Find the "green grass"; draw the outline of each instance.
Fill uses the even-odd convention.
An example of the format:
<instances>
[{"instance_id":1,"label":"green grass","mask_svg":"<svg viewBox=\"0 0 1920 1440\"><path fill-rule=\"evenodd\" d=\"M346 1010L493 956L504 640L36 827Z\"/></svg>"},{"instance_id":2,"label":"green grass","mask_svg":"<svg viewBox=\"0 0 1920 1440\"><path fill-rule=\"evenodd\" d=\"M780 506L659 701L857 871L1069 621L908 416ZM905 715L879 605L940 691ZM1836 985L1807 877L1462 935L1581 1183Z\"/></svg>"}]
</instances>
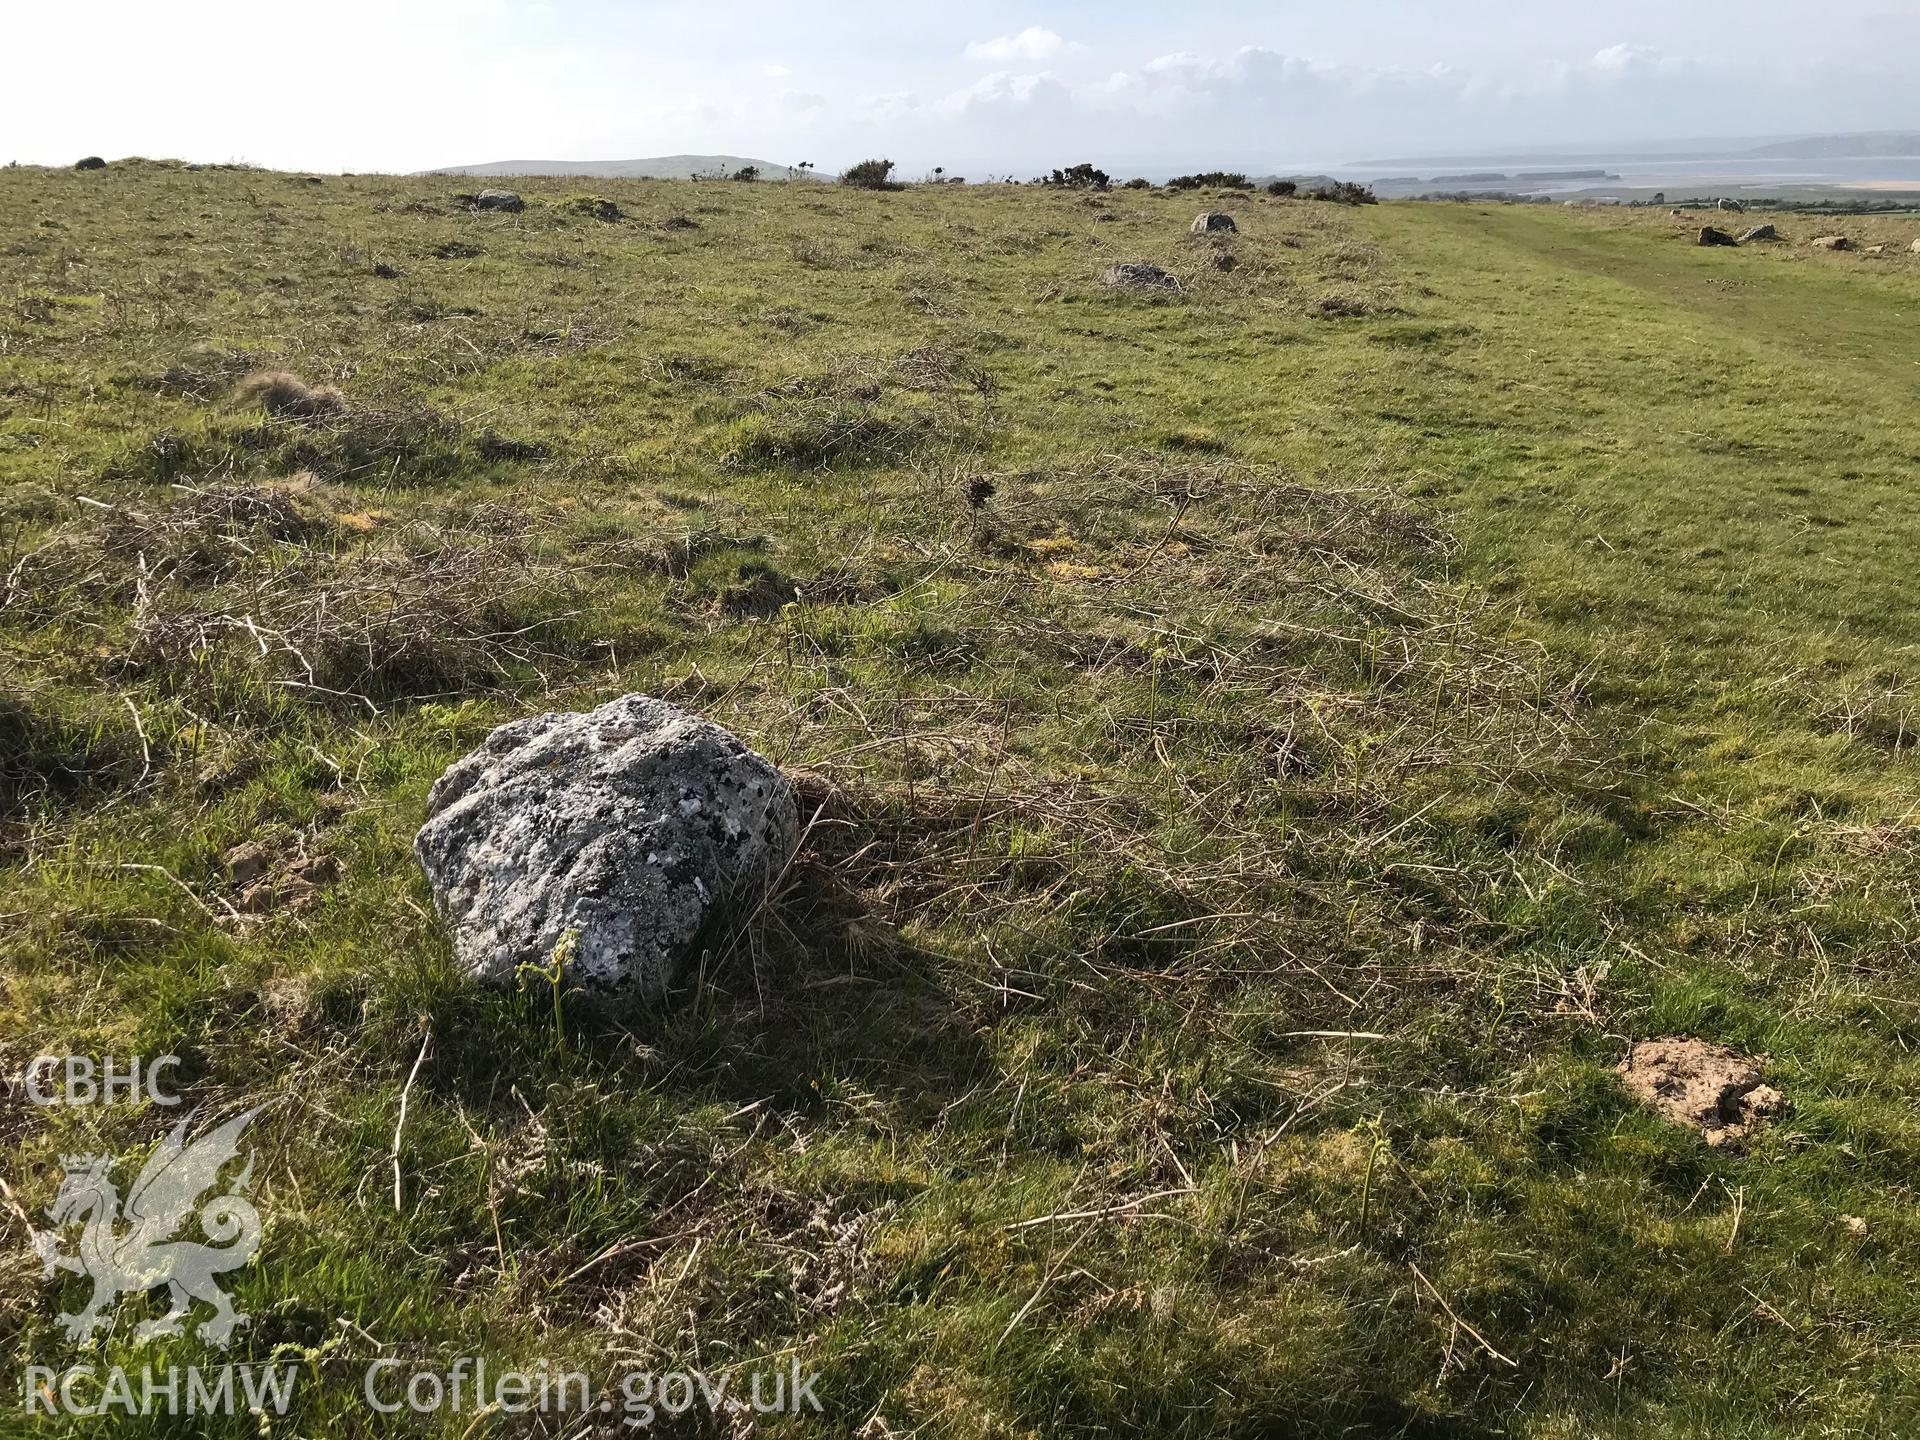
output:
<instances>
[{"instance_id":1,"label":"green grass","mask_svg":"<svg viewBox=\"0 0 1920 1440\"><path fill-rule=\"evenodd\" d=\"M620 221L587 214L564 183L527 182L521 216L466 214L452 182L118 166L99 173L0 171L0 1051L180 1054L195 1104L278 1101L254 1129L265 1245L232 1289L256 1320L235 1355L312 1362L290 1434L414 1434L358 1404L358 1373L374 1353L723 1369L796 1356L820 1374L826 1433L959 1435L1898 1435L1920 1418L1916 914L1920 272L1905 219L1844 222L1897 255L1696 249L1666 214L1241 200L1237 237L1187 237L1196 196L608 181ZM635 689L721 720L797 774L814 827L781 895L716 943L671 1005L615 1016L461 982L408 847L432 778L500 721ZM1611 1072L1630 1038L1676 1032L1759 1052L1793 1108L1744 1151L1720 1153L1631 1104ZM144 1145L165 1115L9 1108L7 1186L37 1216L68 1152ZM41 1281L13 1216L0 1325L25 1364L74 1360L53 1319L84 1287ZM220 857L241 842L338 866L309 899L242 916ZM347 413L310 426L239 406L235 382L257 367L340 387ZM1181 292L1120 293L1095 280L1124 259L1173 269ZM424 1028L433 1042L410 1097L397 1213L388 1150ZM258 1434L248 1420L126 1423L116 1434ZM102 1353L129 1363L199 1352L132 1349L130 1303ZM1778 216L1795 242L1836 224Z\"/></svg>"}]
</instances>

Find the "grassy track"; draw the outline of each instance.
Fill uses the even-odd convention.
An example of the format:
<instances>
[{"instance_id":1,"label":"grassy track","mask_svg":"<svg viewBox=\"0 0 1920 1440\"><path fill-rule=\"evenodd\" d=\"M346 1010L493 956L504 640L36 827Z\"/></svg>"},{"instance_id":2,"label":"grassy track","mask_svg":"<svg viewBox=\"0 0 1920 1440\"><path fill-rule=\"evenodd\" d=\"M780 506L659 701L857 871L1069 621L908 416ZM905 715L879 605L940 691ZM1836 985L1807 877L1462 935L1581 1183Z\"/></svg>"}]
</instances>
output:
<instances>
[{"instance_id":1,"label":"grassy track","mask_svg":"<svg viewBox=\"0 0 1920 1440\"><path fill-rule=\"evenodd\" d=\"M310 1367L283 1434L575 1434L514 1416L377 1417L357 1397L370 1356L719 1369L802 1359L829 1414L750 1432L974 1435L1903 1436L1920 1423L1917 1030L1920 265L1909 220L1847 222L1893 255L1695 249L1666 214L1232 200L1236 237L1190 239L1191 197L952 187L870 195L802 185L615 183L616 222L535 181L522 216L467 214L449 182L120 166L90 174L0 171L0 1054L178 1052L195 1104L275 1103L254 1129L265 1244L231 1289L255 1319L237 1353ZM722 937L670 1007L615 1017L461 982L408 849L431 779L505 718L660 693L731 726L798 776L813 828L781 893ZM1741 1151L1718 1152L1631 1103L1611 1072L1630 1039L1671 1033L1760 1053L1793 1109ZM168 1119L133 1108L38 1111L8 1100L6 1184L37 1217L69 1152L138 1150ZM15 1214L0 1282L0 1334L33 1364L76 1359L53 1320L85 1287L42 1280ZM339 386L345 411L314 423L267 417L237 397L256 367ZM1180 293L1107 291L1099 270L1135 258L1175 270ZM135 1350L131 1302L98 1353L131 1364L197 1356L187 1341ZM222 857L256 844L278 889L253 907ZM233 1421L115 1421L114 1434L256 1434ZM390 1158L403 1089L426 1038L398 1166ZM99 1434L99 1420L37 1418L31 1434Z\"/></svg>"}]
</instances>

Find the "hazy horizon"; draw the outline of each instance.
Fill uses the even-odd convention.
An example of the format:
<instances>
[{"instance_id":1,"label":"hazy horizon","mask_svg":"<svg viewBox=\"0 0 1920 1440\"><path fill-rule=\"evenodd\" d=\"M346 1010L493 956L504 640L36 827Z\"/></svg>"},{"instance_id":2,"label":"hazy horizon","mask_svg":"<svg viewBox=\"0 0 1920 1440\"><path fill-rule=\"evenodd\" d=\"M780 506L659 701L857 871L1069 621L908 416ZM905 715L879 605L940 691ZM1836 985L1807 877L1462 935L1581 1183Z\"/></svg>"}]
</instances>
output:
<instances>
[{"instance_id":1,"label":"hazy horizon","mask_svg":"<svg viewBox=\"0 0 1920 1440\"><path fill-rule=\"evenodd\" d=\"M769 4L620 4L607 0L340 0L322 14L209 0L187 7L104 0L89 7L86 83L55 66L21 67L0 96L0 159L63 165L84 154L173 156L304 169L408 171L512 159L607 160L676 153L730 153L833 170L867 154L886 154L910 173L1019 174L1087 158L1110 168L1175 169L1214 162L1260 170L1416 156L1625 150L1720 134L1766 136L1920 129L1920 2L1836 0L1817 14L1789 0L1704 0L1688 8L1634 0L1552 14L1514 0L1383 0L1330 13L1299 3L1210 5L1171 16L1144 6L982 4L957 13L913 14L861 0L822 12ZM74 11L30 2L8 21L17 54L61 54L72 42Z\"/></svg>"}]
</instances>

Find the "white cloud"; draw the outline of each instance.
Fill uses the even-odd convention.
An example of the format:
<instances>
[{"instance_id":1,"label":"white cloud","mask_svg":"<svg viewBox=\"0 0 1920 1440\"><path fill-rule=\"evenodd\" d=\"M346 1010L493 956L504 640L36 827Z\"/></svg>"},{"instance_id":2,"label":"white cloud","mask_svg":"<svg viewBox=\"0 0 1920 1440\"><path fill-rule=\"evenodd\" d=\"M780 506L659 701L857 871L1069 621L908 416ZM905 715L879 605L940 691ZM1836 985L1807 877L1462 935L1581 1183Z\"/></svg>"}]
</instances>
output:
<instances>
[{"instance_id":1,"label":"white cloud","mask_svg":"<svg viewBox=\"0 0 1920 1440\"><path fill-rule=\"evenodd\" d=\"M949 112L959 112L975 107L1027 107L1039 101L1070 102L1071 93L1049 73L1022 74L996 70L968 87L945 96L940 107Z\"/></svg>"},{"instance_id":2,"label":"white cloud","mask_svg":"<svg viewBox=\"0 0 1920 1440\"><path fill-rule=\"evenodd\" d=\"M859 121L869 126L890 126L915 118L921 110L921 102L916 94L904 91L864 96L856 102L856 114Z\"/></svg>"},{"instance_id":3,"label":"white cloud","mask_svg":"<svg viewBox=\"0 0 1920 1440\"><path fill-rule=\"evenodd\" d=\"M762 75L768 78L783 78L792 75L792 70L787 65L776 63L770 63L762 65L761 70Z\"/></svg>"},{"instance_id":4,"label":"white cloud","mask_svg":"<svg viewBox=\"0 0 1920 1440\"><path fill-rule=\"evenodd\" d=\"M810 118L824 112L828 104L826 96L817 93L786 89L777 93L774 98L775 108L794 115Z\"/></svg>"},{"instance_id":5,"label":"white cloud","mask_svg":"<svg viewBox=\"0 0 1920 1440\"><path fill-rule=\"evenodd\" d=\"M1815 63L1762 69L1706 54L1679 55L1622 44L1571 59L1464 67L1349 64L1307 59L1256 45L1214 54L1173 51L1083 82L1033 67L1004 66L924 106L884 140L911 162L924 156L1002 172L1085 159L1113 166L1264 168L1348 162L1378 155L1455 152L1517 144L1603 146L1728 132L1728 120L1763 88L1770 96L1772 129L1869 129L1877 116L1894 112L1904 85L1898 68L1854 67L1846 78Z\"/></svg>"},{"instance_id":6,"label":"white cloud","mask_svg":"<svg viewBox=\"0 0 1920 1440\"><path fill-rule=\"evenodd\" d=\"M1656 70L1676 70L1686 68L1688 62L1673 60L1651 47L1622 43L1605 48L1594 55L1589 63L1589 69L1602 76L1616 77Z\"/></svg>"},{"instance_id":7,"label":"white cloud","mask_svg":"<svg viewBox=\"0 0 1920 1440\"><path fill-rule=\"evenodd\" d=\"M1079 93L1089 105L1128 110L1163 118L1190 111L1225 107L1267 110L1283 107L1326 89L1358 94L1401 72L1386 70L1359 70L1309 62L1261 47L1245 47L1228 57L1215 59L1181 51L1161 56L1132 71L1121 71Z\"/></svg>"},{"instance_id":8,"label":"white cloud","mask_svg":"<svg viewBox=\"0 0 1920 1440\"><path fill-rule=\"evenodd\" d=\"M1070 42L1054 31L1041 26L1030 26L1016 33L969 44L964 52L967 59L1004 63L1016 61L1042 62L1057 56L1084 52L1087 47L1076 42Z\"/></svg>"},{"instance_id":9,"label":"white cloud","mask_svg":"<svg viewBox=\"0 0 1920 1440\"><path fill-rule=\"evenodd\" d=\"M1633 65L1638 54L1636 47L1628 44L1618 44L1602 50L1595 54L1591 62L1594 69L1603 73L1622 73Z\"/></svg>"}]
</instances>

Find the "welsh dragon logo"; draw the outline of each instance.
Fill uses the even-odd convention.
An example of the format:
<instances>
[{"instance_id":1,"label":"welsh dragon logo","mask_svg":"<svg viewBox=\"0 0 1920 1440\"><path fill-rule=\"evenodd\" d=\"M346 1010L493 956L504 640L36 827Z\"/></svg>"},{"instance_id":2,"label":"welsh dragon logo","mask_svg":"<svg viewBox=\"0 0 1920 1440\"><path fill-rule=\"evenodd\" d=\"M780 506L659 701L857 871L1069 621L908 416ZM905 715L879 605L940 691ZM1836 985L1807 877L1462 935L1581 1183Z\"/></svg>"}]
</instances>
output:
<instances>
[{"instance_id":1,"label":"welsh dragon logo","mask_svg":"<svg viewBox=\"0 0 1920 1440\"><path fill-rule=\"evenodd\" d=\"M240 1134L262 1107L254 1107L189 1142L186 1136L194 1116L186 1116L155 1149L122 1202L110 1176L114 1157L94 1153L64 1157L64 1180L46 1213L54 1228L30 1233L46 1277L64 1271L87 1275L95 1285L89 1302L76 1314L59 1315L69 1340L83 1341L102 1325L119 1295L168 1288L169 1312L135 1328L135 1341L180 1334L195 1300L214 1306L215 1313L199 1324L197 1334L207 1344L224 1349L236 1327L249 1322L249 1316L235 1311L214 1277L244 1265L258 1247L262 1231L259 1214L244 1195L251 1182L252 1154L227 1189L202 1200L218 1183L221 1170L238 1155ZM60 1252L61 1231L76 1222L82 1226L75 1255ZM208 1243L174 1237L195 1214Z\"/></svg>"}]
</instances>

